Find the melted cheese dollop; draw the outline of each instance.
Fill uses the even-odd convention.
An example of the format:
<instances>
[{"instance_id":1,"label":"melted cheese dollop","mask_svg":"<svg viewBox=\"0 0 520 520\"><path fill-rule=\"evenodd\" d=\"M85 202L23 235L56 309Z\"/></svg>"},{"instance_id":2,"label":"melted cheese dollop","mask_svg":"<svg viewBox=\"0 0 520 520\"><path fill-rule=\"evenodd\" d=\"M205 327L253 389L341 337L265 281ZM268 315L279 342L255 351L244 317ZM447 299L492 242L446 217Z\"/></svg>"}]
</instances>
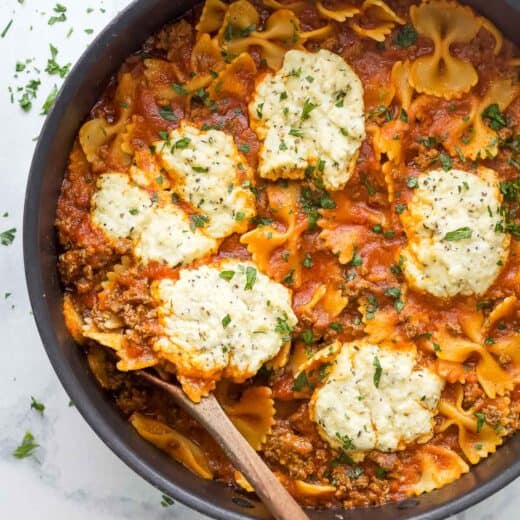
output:
<instances>
[{"instance_id":1,"label":"melted cheese dollop","mask_svg":"<svg viewBox=\"0 0 520 520\"><path fill-rule=\"evenodd\" d=\"M352 175L360 146L365 136L363 90L361 81L351 68L340 56L327 50L321 50L317 53L295 50L286 52L283 67L275 74L267 74L257 86L254 97L249 106L251 125L263 143L260 153L259 173L261 177L273 180L280 178L302 179L309 167L322 178L327 190L341 190Z\"/></svg>"},{"instance_id":2,"label":"melted cheese dollop","mask_svg":"<svg viewBox=\"0 0 520 520\"><path fill-rule=\"evenodd\" d=\"M404 272L409 283L417 289L442 298L452 297L456 295L481 295L490 287L500 272L507 258L510 239L506 234L496 231L496 225L501 219L498 210L502 201L497 175L491 170L481 168L478 175L460 170L434 170L418 176L418 184L407 210L401 216L408 240L407 245L402 252Z\"/></svg>"},{"instance_id":3,"label":"melted cheese dollop","mask_svg":"<svg viewBox=\"0 0 520 520\"><path fill-rule=\"evenodd\" d=\"M221 376L240 382L254 375L265 362L276 356L281 348L290 338L290 332L298 321L291 308L291 291L259 272L254 263L235 260L227 260L216 264L205 265L194 269L183 269L177 281L166 279L160 281L153 291L159 305L159 314L163 329L163 337L157 341L155 348L162 356L175 365L178 373L187 377L218 380Z\"/></svg>"},{"instance_id":4,"label":"melted cheese dollop","mask_svg":"<svg viewBox=\"0 0 520 520\"><path fill-rule=\"evenodd\" d=\"M321 435L332 447L346 451L357 460L363 459L364 452L374 449L387 452L405 448L406 444L414 441L425 442L433 435L434 417L444 381L428 369L415 367L416 350L396 351L366 343L348 343L343 345L324 385L314 392L310 407L311 418L317 423Z\"/></svg>"},{"instance_id":5,"label":"melted cheese dollop","mask_svg":"<svg viewBox=\"0 0 520 520\"><path fill-rule=\"evenodd\" d=\"M136 256L146 262L154 260L174 267L185 264L217 251L218 243L195 226L189 216L177 206L171 203L170 195L162 194L152 198L149 192L131 184L127 175L120 173L108 173L100 176L97 183L97 190L91 200L91 215L93 223L103 230L106 236L113 240L124 238L131 239Z\"/></svg>"},{"instance_id":6,"label":"melted cheese dollop","mask_svg":"<svg viewBox=\"0 0 520 520\"><path fill-rule=\"evenodd\" d=\"M170 133L168 141L162 141L154 144L163 165L173 182L173 188L179 197L190 204L194 210L207 222L204 227L205 234L219 240L233 233L242 233L247 230L248 222L256 213L255 198L250 189L252 176L246 160L241 156L231 136L219 130L203 131L182 121L181 126Z\"/></svg>"}]
</instances>

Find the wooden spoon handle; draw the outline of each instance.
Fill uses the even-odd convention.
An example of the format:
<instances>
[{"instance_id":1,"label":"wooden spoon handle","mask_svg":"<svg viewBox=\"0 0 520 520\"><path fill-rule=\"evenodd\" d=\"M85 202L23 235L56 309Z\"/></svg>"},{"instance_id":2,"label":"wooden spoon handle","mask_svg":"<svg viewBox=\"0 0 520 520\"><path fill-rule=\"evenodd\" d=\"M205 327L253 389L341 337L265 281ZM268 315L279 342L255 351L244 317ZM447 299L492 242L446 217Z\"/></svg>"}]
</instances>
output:
<instances>
[{"instance_id":1,"label":"wooden spoon handle","mask_svg":"<svg viewBox=\"0 0 520 520\"><path fill-rule=\"evenodd\" d=\"M181 407L195 418L212 436L222 448L235 467L239 469L244 475L264 504L277 520L310 520L306 514L265 463L232 423L214 396L210 395L197 404L188 399L180 388L175 385L167 383L145 372L140 372L144 377L156 385L161 387L173 396Z\"/></svg>"}]
</instances>

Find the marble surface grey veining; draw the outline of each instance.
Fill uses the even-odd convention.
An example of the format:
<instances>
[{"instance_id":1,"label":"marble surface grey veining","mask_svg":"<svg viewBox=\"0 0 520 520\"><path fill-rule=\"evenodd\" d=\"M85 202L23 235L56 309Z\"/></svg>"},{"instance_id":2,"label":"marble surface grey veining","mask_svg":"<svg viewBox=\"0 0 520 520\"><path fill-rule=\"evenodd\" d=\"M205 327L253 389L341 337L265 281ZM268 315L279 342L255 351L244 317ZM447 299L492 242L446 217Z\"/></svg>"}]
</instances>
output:
<instances>
[{"instance_id":1,"label":"marble surface grey veining","mask_svg":"<svg viewBox=\"0 0 520 520\"><path fill-rule=\"evenodd\" d=\"M69 520L170 519L198 520L205 518L180 504L164 507L160 493L126 466L99 440L69 401L47 359L31 315L23 272L21 231L24 190L33 149L42 124L41 107L54 85L60 86L61 78L44 73L51 43L58 49L57 62L61 65L74 62L99 30L122 8L128 4L128 0L61 0L67 8L66 21L49 24L56 2L52 0L0 0L0 33L12 22L4 37L0 37L0 121L1 125L0 152L0 232L13 228L17 229L13 245L0 247L0 409L0 518ZM512 520L520 516L520 479L486 501L457 516L459 520ZM24 92L16 90L37 77L42 81L30 112L23 112L17 102ZM11 455L27 431L31 431L40 447L34 451L34 457L18 460ZM31 395L45 404L44 415L30 408ZM16 61L33 60L15 77ZM14 100L12 104L8 87L12 89Z\"/></svg>"}]
</instances>

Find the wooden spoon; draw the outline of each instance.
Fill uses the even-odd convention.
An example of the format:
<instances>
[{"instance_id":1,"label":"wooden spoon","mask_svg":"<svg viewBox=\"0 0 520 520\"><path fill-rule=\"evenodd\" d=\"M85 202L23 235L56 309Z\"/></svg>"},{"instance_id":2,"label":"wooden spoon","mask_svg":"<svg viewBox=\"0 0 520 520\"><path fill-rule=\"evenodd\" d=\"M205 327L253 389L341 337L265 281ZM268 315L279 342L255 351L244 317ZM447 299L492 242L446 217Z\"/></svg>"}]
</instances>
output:
<instances>
[{"instance_id":1,"label":"wooden spoon","mask_svg":"<svg viewBox=\"0 0 520 520\"><path fill-rule=\"evenodd\" d=\"M192 402L184 393L180 387L166 382L146 372L141 371L140 375L150 382L168 392L182 408L199 422L211 435L224 451L235 467L241 471L251 485L266 507L277 520L309 520L307 515L236 428L225 413L215 397L211 394L199 403Z\"/></svg>"}]
</instances>

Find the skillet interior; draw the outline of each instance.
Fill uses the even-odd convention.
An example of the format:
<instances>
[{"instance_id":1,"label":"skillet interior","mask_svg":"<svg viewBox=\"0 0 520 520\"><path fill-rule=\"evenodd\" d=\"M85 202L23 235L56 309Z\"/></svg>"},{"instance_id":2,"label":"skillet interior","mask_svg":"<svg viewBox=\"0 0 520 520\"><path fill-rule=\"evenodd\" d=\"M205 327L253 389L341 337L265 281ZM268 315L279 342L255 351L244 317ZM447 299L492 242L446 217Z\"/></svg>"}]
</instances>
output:
<instances>
[{"instance_id":1,"label":"skillet interior","mask_svg":"<svg viewBox=\"0 0 520 520\"><path fill-rule=\"evenodd\" d=\"M104 442L129 466L164 492L195 509L215 517L224 519L269 518L262 504L244 497L216 482L202 480L184 469L140 437L121 414L108 395L104 393L91 374L81 349L77 348L65 326L61 310L62 292L56 267L58 243L54 231L55 210L70 148L78 129L104 88L105 84L126 57L138 48L147 37L168 21L177 18L196 3L188 0L137 0L126 9L97 37L72 70L41 132L32 163L26 194L24 221L24 255L26 276L35 319L47 353L63 385L80 412ZM520 435L517 434L494 454L474 467L472 471L448 486L417 498L376 508L353 510L344 515L350 519L429 519L442 518L468 507L495 492L520 475ZM493 20L505 35L519 43L520 2L509 0L491 2L476 0L468 3ZM338 511L311 512L311 518L326 520L337 518Z\"/></svg>"}]
</instances>

